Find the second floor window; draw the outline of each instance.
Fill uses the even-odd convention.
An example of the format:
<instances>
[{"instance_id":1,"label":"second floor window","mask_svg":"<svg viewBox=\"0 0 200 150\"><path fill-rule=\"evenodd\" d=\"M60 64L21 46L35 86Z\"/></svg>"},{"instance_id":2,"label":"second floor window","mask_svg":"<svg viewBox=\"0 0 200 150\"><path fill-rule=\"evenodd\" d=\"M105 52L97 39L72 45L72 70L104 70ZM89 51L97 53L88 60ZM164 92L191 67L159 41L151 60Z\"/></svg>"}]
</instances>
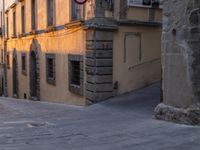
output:
<instances>
[{"instance_id":1,"label":"second floor window","mask_svg":"<svg viewBox=\"0 0 200 150\"><path fill-rule=\"evenodd\" d=\"M84 9L84 5L80 5L74 2L76 1L72 0L71 1L71 20L78 20L83 19Z\"/></svg>"},{"instance_id":2,"label":"second floor window","mask_svg":"<svg viewBox=\"0 0 200 150\"><path fill-rule=\"evenodd\" d=\"M16 12L14 10L13 15L13 36L16 36Z\"/></svg>"},{"instance_id":3,"label":"second floor window","mask_svg":"<svg viewBox=\"0 0 200 150\"><path fill-rule=\"evenodd\" d=\"M53 26L54 24L54 8L55 10L54 5L54 0L47 0L47 22L48 26Z\"/></svg>"},{"instance_id":4,"label":"second floor window","mask_svg":"<svg viewBox=\"0 0 200 150\"><path fill-rule=\"evenodd\" d=\"M128 0L128 5L131 6L149 6L150 7L155 6L159 6L160 4L160 8L162 6L163 2L163 0Z\"/></svg>"},{"instance_id":5,"label":"second floor window","mask_svg":"<svg viewBox=\"0 0 200 150\"><path fill-rule=\"evenodd\" d=\"M31 16L32 26L32 30L35 30L36 28L36 0L31 0Z\"/></svg>"},{"instance_id":6,"label":"second floor window","mask_svg":"<svg viewBox=\"0 0 200 150\"><path fill-rule=\"evenodd\" d=\"M22 33L25 33L25 8L24 4L21 8L21 21Z\"/></svg>"},{"instance_id":7,"label":"second floor window","mask_svg":"<svg viewBox=\"0 0 200 150\"><path fill-rule=\"evenodd\" d=\"M9 38L9 19L7 15L6 20L7 32L7 38Z\"/></svg>"}]
</instances>

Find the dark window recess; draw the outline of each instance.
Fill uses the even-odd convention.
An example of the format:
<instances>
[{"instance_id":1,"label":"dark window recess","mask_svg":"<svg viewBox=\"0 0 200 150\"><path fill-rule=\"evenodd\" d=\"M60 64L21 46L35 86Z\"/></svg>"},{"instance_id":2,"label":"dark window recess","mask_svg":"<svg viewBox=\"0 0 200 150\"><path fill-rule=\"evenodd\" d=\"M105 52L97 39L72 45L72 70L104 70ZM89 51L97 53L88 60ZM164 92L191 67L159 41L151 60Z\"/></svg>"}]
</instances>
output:
<instances>
[{"instance_id":1,"label":"dark window recess","mask_svg":"<svg viewBox=\"0 0 200 150\"><path fill-rule=\"evenodd\" d=\"M159 6L160 0L143 0L143 5L152 6L150 5L155 6Z\"/></svg>"},{"instance_id":2,"label":"dark window recess","mask_svg":"<svg viewBox=\"0 0 200 150\"><path fill-rule=\"evenodd\" d=\"M13 36L16 36L16 12L13 12Z\"/></svg>"},{"instance_id":3,"label":"dark window recess","mask_svg":"<svg viewBox=\"0 0 200 150\"><path fill-rule=\"evenodd\" d=\"M78 61L71 61L72 71L71 69L72 73L71 84L77 85L80 86L80 62Z\"/></svg>"},{"instance_id":4,"label":"dark window recess","mask_svg":"<svg viewBox=\"0 0 200 150\"><path fill-rule=\"evenodd\" d=\"M6 17L6 21L7 31L7 38L9 38L9 19L10 18Z\"/></svg>"},{"instance_id":5,"label":"dark window recess","mask_svg":"<svg viewBox=\"0 0 200 150\"><path fill-rule=\"evenodd\" d=\"M1 62L3 65L4 61L4 52L2 48L1 50Z\"/></svg>"},{"instance_id":6,"label":"dark window recess","mask_svg":"<svg viewBox=\"0 0 200 150\"><path fill-rule=\"evenodd\" d=\"M6 65L7 63L7 68L10 68L10 54L8 52L6 56L6 62L7 60Z\"/></svg>"},{"instance_id":7,"label":"dark window recess","mask_svg":"<svg viewBox=\"0 0 200 150\"><path fill-rule=\"evenodd\" d=\"M32 27L31 25L32 30L35 30L36 28L36 0L32 0L31 3L31 15Z\"/></svg>"},{"instance_id":8,"label":"dark window recess","mask_svg":"<svg viewBox=\"0 0 200 150\"><path fill-rule=\"evenodd\" d=\"M74 0L71 0L71 18L72 22L74 20L80 20L84 18L84 6L86 5L81 5L77 4Z\"/></svg>"},{"instance_id":9,"label":"dark window recess","mask_svg":"<svg viewBox=\"0 0 200 150\"><path fill-rule=\"evenodd\" d=\"M47 0L47 16L48 26L53 26L54 24L54 0Z\"/></svg>"},{"instance_id":10,"label":"dark window recess","mask_svg":"<svg viewBox=\"0 0 200 150\"><path fill-rule=\"evenodd\" d=\"M46 73L47 83L54 85L56 84L56 80L54 79L56 79L55 66L55 55L53 54L46 54Z\"/></svg>"},{"instance_id":11,"label":"dark window recess","mask_svg":"<svg viewBox=\"0 0 200 150\"><path fill-rule=\"evenodd\" d=\"M21 25L22 29L22 33L25 33L25 7L24 4L21 8L21 18L22 24L21 22L22 27Z\"/></svg>"},{"instance_id":12,"label":"dark window recess","mask_svg":"<svg viewBox=\"0 0 200 150\"><path fill-rule=\"evenodd\" d=\"M22 54L22 59L21 57L22 65L22 72L25 76L26 74L26 54Z\"/></svg>"},{"instance_id":13,"label":"dark window recess","mask_svg":"<svg viewBox=\"0 0 200 150\"><path fill-rule=\"evenodd\" d=\"M68 57L69 61L69 70L68 68L69 76L69 91L73 92L74 93L79 95L83 95L83 56L81 55L74 55L70 54Z\"/></svg>"}]
</instances>

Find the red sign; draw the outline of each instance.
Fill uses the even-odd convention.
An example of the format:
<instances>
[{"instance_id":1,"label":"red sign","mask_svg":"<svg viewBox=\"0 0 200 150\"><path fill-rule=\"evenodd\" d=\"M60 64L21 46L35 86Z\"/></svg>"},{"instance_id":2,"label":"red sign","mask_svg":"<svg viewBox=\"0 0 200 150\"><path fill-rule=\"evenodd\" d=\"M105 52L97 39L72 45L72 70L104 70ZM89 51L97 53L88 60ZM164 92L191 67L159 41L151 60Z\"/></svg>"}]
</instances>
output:
<instances>
[{"instance_id":1,"label":"red sign","mask_svg":"<svg viewBox=\"0 0 200 150\"><path fill-rule=\"evenodd\" d=\"M87 0L73 0L78 4L82 4L86 3Z\"/></svg>"}]
</instances>

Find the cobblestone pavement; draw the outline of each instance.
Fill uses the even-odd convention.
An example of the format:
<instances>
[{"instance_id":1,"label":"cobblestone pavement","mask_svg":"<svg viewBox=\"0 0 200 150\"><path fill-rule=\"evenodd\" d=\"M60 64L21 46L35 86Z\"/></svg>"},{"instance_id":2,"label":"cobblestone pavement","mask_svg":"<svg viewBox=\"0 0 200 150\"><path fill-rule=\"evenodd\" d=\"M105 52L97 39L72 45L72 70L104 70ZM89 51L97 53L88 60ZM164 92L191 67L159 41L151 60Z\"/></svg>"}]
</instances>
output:
<instances>
[{"instance_id":1,"label":"cobblestone pavement","mask_svg":"<svg viewBox=\"0 0 200 150\"><path fill-rule=\"evenodd\" d=\"M153 114L153 109L159 102L159 84L155 84L151 86L110 100L98 104L87 107L73 106L40 102L34 102L26 100L17 100L5 98L0 98L0 150L200 150L200 127L175 124L154 119Z\"/></svg>"}]
</instances>

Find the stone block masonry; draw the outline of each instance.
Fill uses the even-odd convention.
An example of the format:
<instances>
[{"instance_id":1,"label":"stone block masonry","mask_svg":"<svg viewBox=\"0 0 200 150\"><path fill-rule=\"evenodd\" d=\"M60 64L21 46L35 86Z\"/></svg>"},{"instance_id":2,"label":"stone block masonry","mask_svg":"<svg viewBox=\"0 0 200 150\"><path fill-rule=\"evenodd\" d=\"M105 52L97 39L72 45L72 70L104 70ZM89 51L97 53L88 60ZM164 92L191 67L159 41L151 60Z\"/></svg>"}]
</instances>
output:
<instances>
[{"instance_id":1,"label":"stone block masonry","mask_svg":"<svg viewBox=\"0 0 200 150\"><path fill-rule=\"evenodd\" d=\"M95 29L90 29L92 30L87 30L86 49L87 47L86 56L86 76L87 74L86 83L86 95L87 103L90 104L98 102L106 99L113 96L113 83L112 79L113 61L112 57L113 49L113 36L112 32Z\"/></svg>"},{"instance_id":2,"label":"stone block masonry","mask_svg":"<svg viewBox=\"0 0 200 150\"><path fill-rule=\"evenodd\" d=\"M155 110L155 114L156 118L161 119L182 123L189 124L200 124L200 84L200 19L200 0L185 0L177 1L165 0L164 3L163 14L164 12L163 21L163 34L162 51L163 83L163 104L158 105Z\"/></svg>"}]
</instances>

